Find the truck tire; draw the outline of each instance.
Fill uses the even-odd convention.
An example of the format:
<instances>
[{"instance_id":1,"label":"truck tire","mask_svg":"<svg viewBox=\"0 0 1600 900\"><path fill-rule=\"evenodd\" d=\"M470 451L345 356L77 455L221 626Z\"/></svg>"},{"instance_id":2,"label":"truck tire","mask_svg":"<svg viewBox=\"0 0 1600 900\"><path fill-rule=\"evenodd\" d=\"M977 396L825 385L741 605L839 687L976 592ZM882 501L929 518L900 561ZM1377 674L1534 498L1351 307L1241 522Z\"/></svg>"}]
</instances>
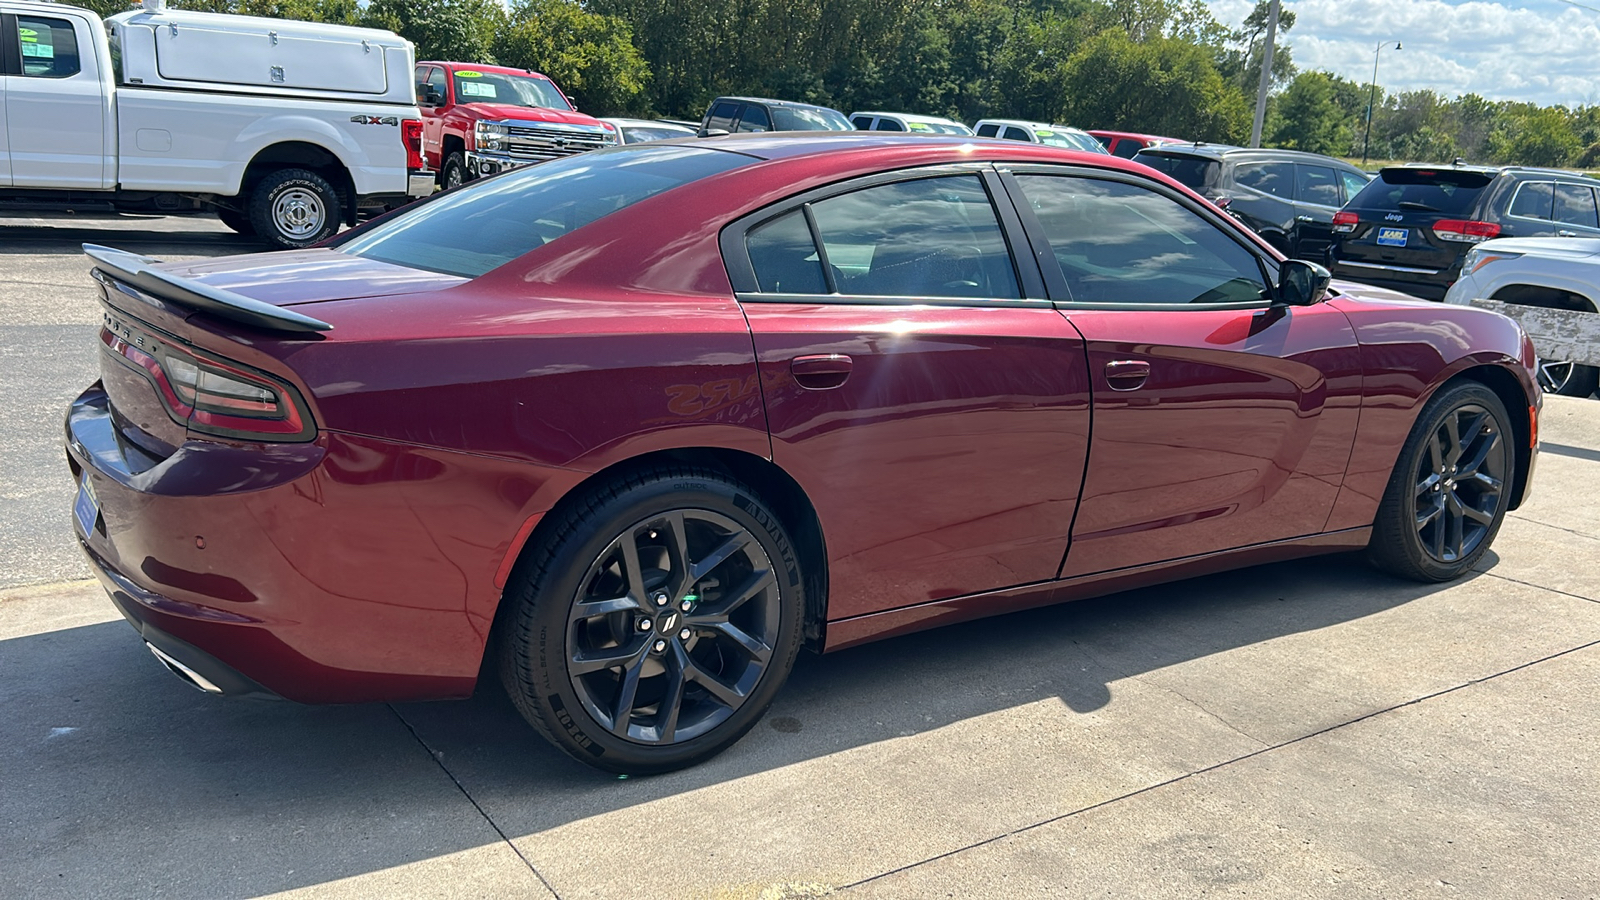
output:
<instances>
[{"instance_id":1,"label":"truck tire","mask_svg":"<svg viewBox=\"0 0 1600 900\"><path fill-rule=\"evenodd\" d=\"M324 178L315 172L298 168L286 168L269 173L254 188L247 208L250 221L259 237L281 248L292 249L309 246L332 236L338 229L342 214L339 192Z\"/></svg>"},{"instance_id":2,"label":"truck tire","mask_svg":"<svg viewBox=\"0 0 1600 900\"><path fill-rule=\"evenodd\" d=\"M463 155L460 151L449 154L441 168L440 177L440 188L446 190L463 185L468 179Z\"/></svg>"},{"instance_id":3,"label":"truck tire","mask_svg":"<svg viewBox=\"0 0 1600 900\"><path fill-rule=\"evenodd\" d=\"M245 212L227 209L217 209L217 217L228 228L242 235L249 236L254 236L256 232L249 216Z\"/></svg>"}]
</instances>

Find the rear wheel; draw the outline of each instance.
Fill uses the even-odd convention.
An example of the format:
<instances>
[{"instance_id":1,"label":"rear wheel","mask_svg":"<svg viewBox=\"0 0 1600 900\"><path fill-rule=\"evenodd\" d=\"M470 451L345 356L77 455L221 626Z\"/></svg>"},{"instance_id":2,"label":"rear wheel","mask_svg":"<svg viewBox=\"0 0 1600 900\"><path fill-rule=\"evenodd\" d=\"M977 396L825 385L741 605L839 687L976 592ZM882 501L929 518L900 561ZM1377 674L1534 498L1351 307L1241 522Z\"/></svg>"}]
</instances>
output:
<instances>
[{"instance_id":1,"label":"rear wheel","mask_svg":"<svg viewBox=\"0 0 1600 900\"><path fill-rule=\"evenodd\" d=\"M708 470L672 467L652 470L597 490L554 523L521 565L504 602L510 604L501 625L500 666L506 689L525 718L561 749L585 763L616 773L654 773L685 767L712 757L739 739L762 715L791 669L801 641L802 588L791 543L772 511L745 486Z\"/></svg>"},{"instance_id":2,"label":"rear wheel","mask_svg":"<svg viewBox=\"0 0 1600 900\"><path fill-rule=\"evenodd\" d=\"M1538 381L1541 388L1547 393L1568 396L1588 397L1596 391L1597 384L1600 380L1600 368L1565 361L1540 359L1538 366Z\"/></svg>"},{"instance_id":3,"label":"rear wheel","mask_svg":"<svg viewBox=\"0 0 1600 900\"><path fill-rule=\"evenodd\" d=\"M1445 389L1426 404L1403 448L1375 521L1367 553L1376 566L1393 574L1424 582L1441 582L1457 578L1478 561L1491 544L1504 518L1515 464L1508 415L1496 394L1478 383L1462 383Z\"/></svg>"},{"instance_id":4,"label":"rear wheel","mask_svg":"<svg viewBox=\"0 0 1600 900\"><path fill-rule=\"evenodd\" d=\"M299 248L309 246L332 236L337 230L342 217L341 202L337 190L321 175L306 169L291 168L273 171L259 182L252 193L248 209L249 217L257 235L282 248Z\"/></svg>"}]
</instances>

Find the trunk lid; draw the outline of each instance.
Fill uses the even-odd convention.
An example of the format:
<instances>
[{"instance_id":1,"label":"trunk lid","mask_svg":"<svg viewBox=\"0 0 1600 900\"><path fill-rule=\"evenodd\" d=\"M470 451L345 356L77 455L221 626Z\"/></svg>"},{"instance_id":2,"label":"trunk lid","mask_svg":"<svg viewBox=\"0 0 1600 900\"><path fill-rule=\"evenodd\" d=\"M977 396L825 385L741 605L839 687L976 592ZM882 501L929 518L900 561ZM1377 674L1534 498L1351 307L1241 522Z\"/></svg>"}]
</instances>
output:
<instances>
[{"instance_id":1,"label":"trunk lid","mask_svg":"<svg viewBox=\"0 0 1600 900\"><path fill-rule=\"evenodd\" d=\"M1337 252L1339 260L1428 270L1448 279L1448 273L1473 244L1468 241L1443 237L1435 226L1442 221L1475 221L1485 192L1497 173L1491 171L1443 167L1425 168L1406 166L1386 168L1348 203L1344 210L1359 217L1353 231L1340 235Z\"/></svg>"}]
</instances>

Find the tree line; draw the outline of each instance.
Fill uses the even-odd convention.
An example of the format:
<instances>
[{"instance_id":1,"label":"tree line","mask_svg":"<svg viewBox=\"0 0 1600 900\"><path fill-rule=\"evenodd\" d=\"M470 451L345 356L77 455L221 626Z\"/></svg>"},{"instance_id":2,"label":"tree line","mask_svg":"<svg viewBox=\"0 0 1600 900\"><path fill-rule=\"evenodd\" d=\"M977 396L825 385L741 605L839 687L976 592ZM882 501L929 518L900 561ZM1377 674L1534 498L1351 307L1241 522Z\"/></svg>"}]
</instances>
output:
<instances>
[{"instance_id":1,"label":"tree line","mask_svg":"<svg viewBox=\"0 0 1600 900\"><path fill-rule=\"evenodd\" d=\"M372 0L171 0L174 7L387 28L416 43L418 57L524 67L549 74L591 114L699 118L711 98L721 94L763 95L816 103L844 110L881 109L942 115L964 121L1000 116L1167 135L1190 140L1242 144L1248 140L1262 55L1268 3L1262 0L1238 26L1218 22L1200 0L540 0ZM1448 99L1430 91L1376 92L1368 141L1366 126L1371 87L1326 72L1298 70L1281 40L1274 61L1264 144L1341 156L1434 161L1452 160L1593 168L1600 165L1600 109L1486 101L1475 93ZM105 15L127 8L126 0L79 0ZM1294 12L1282 11L1279 34L1293 29Z\"/></svg>"}]
</instances>

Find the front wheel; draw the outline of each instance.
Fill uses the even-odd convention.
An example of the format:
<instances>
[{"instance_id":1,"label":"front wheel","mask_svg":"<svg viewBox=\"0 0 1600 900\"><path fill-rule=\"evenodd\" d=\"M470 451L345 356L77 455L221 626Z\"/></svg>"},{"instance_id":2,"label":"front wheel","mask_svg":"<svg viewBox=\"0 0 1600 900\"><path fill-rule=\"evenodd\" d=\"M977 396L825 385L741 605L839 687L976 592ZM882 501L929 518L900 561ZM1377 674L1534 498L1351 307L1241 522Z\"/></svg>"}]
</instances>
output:
<instances>
[{"instance_id":1,"label":"front wheel","mask_svg":"<svg viewBox=\"0 0 1600 900\"><path fill-rule=\"evenodd\" d=\"M791 669L801 642L803 591L792 544L774 513L750 489L716 472L669 466L615 482L591 494L546 526L543 537L522 562L503 602L509 604L501 624L500 669L507 691L523 716L557 746L579 760L607 771L635 774L663 772L695 764L721 752L745 734L763 714Z\"/></svg>"},{"instance_id":2,"label":"front wheel","mask_svg":"<svg viewBox=\"0 0 1600 900\"><path fill-rule=\"evenodd\" d=\"M292 249L309 246L332 236L338 229L342 214L341 204L338 192L324 177L310 170L291 168L277 170L264 177L254 188L248 208L250 220L257 235L281 248Z\"/></svg>"},{"instance_id":3,"label":"front wheel","mask_svg":"<svg viewBox=\"0 0 1600 900\"><path fill-rule=\"evenodd\" d=\"M1499 397L1483 385L1468 382L1446 388L1426 404L1400 454L1375 521L1367 553L1377 567L1396 575L1424 582L1444 582L1463 575L1488 550L1505 516L1515 465L1509 418Z\"/></svg>"},{"instance_id":4,"label":"front wheel","mask_svg":"<svg viewBox=\"0 0 1600 900\"><path fill-rule=\"evenodd\" d=\"M448 190L462 185L467 179L465 163L463 154L458 151L450 154L446 157L439 176L441 189Z\"/></svg>"}]
</instances>

